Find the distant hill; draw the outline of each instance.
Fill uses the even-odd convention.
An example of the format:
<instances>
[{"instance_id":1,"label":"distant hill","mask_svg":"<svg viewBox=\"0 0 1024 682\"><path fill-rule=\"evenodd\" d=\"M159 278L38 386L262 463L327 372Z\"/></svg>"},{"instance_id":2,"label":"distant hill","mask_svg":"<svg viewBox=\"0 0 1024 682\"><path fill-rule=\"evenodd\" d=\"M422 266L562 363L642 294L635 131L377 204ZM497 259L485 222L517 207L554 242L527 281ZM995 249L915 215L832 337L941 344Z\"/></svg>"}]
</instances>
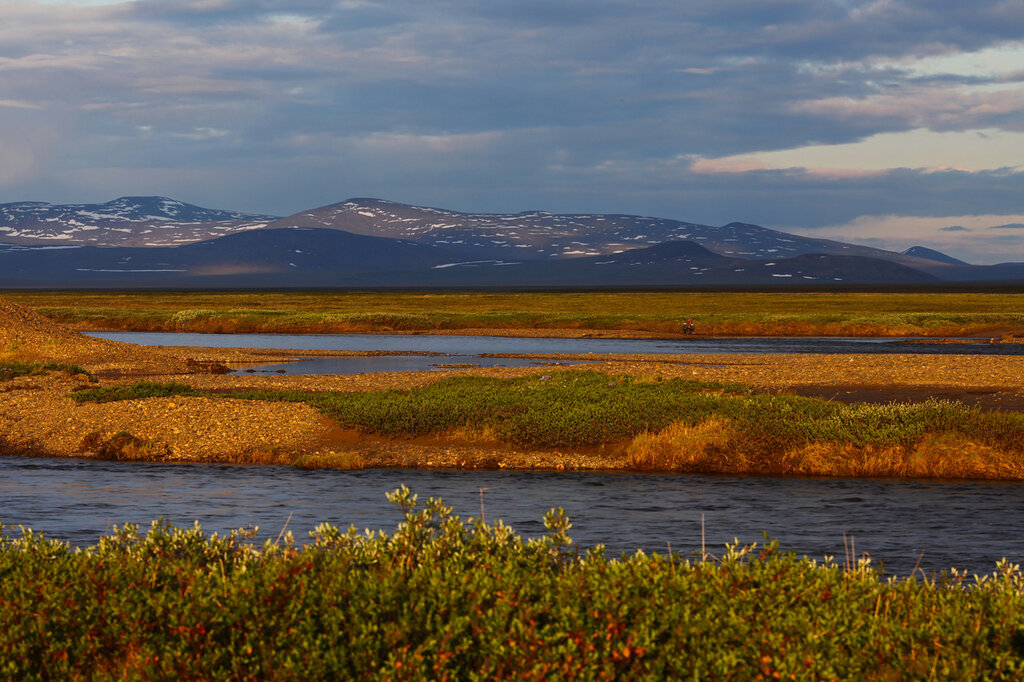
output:
<instances>
[{"instance_id":1,"label":"distant hill","mask_svg":"<svg viewBox=\"0 0 1024 682\"><path fill-rule=\"evenodd\" d=\"M618 287L641 286L674 286L695 287L718 286L791 286L929 283L939 281L933 276L896 263L857 256L836 256L824 254L806 254L789 258L763 259L728 258L690 242L671 242L609 256L597 256L545 262L527 261L499 266L470 263L443 268L435 268L429 273L416 276L419 283L432 286L499 286L510 283L532 287L555 286ZM404 283L412 286L412 279Z\"/></svg>"},{"instance_id":2,"label":"distant hill","mask_svg":"<svg viewBox=\"0 0 1024 682\"><path fill-rule=\"evenodd\" d=\"M902 255L914 258L937 262L949 265L969 265L965 262L954 258L936 250L921 246L913 246L903 251Z\"/></svg>"},{"instance_id":3,"label":"distant hill","mask_svg":"<svg viewBox=\"0 0 1024 682\"><path fill-rule=\"evenodd\" d=\"M1024 282L1024 264L972 265L919 245L900 253L795 235L736 221L719 227L653 217L610 214L556 214L540 211L505 214L465 213L372 199L353 199L280 218L203 208L164 197L123 197L107 203L60 206L36 202L0 204L0 286L177 287L319 287L714 286L831 285L981 281Z\"/></svg>"},{"instance_id":4,"label":"distant hill","mask_svg":"<svg viewBox=\"0 0 1024 682\"><path fill-rule=\"evenodd\" d=\"M0 204L0 240L9 243L33 245L159 246L172 246L209 239L239 231L262 227L276 217L204 208L165 197L150 196L146 197L123 197L101 204L56 205L40 202L21 202Z\"/></svg>"},{"instance_id":5,"label":"distant hill","mask_svg":"<svg viewBox=\"0 0 1024 682\"><path fill-rule=\"evenodd\" d=\"M397 240L355 235L335 230L311 229L279 229L246 231L212 240L175 247L91 247L37 248L23 247L0 252L0 284L9 285L14 280L29 282L98 282L115 285L138 283L176 285L201 278L211 284L229 280L245 286L258 286L271 279L285 286L290 281L328 281L319 275L325 272L338 279L361 273L428 269L458 259L456 255L437 248Z\"/></svg>"},{"instance_id":6,"label":"distant hill","mask_svg":"<svg viewBox=\"0 0 1024 682\"><path fill-rule=\"evenodd\" d=\"M823 285L881 283L922 283L936 281L933 276L893 262L856 256L806 255L777 259L730 259L693 242L671 242L611 255L539 261L466 260L460 253L412 242L311 227L249 231L187 246L154 248L114 247L19 248L0 252L0 286L181 287L197 288L216 287L582 287L772 285Z\"/></svg>"},{"instance_id":7,"label":"distant hill","mask_svg":"<svg viewBox=\"0 0 1024 682\"><path fill-rule=\"evenodd\" d=\"M750 224L735 222L719 227L652 217L611 214L557 214L541 211L501 214L467 213L407 205L378 199L357 198L302 212L272 222L268 227L316 227L338 229L353 233L402 239L460 251L469 257L482 259L543 260L605 255L671 241L692 241L724 256L750 259L787 257L811 253L859 256L904 262L912 260L897 253L834 241L798 236Z\"/></svg>"}]
</instances>

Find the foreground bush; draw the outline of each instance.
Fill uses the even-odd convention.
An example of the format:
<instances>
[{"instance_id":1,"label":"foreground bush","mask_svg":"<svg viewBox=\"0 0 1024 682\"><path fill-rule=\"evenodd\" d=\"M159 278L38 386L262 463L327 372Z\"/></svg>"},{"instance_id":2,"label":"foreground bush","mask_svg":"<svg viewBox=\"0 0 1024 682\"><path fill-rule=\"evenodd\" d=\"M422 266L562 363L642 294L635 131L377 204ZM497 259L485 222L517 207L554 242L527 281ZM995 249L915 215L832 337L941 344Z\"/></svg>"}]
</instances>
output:
<instances>
[{"instance_id":1,"label":"foreground bush","mask_svg":"<svg viewBox=\"0 0 1024 682\"><path fill-rule=\"evenodd\" d=\"M144 536L129 526L81 552L26 531L21 538L0 538L0 677L7 679L93 678L284 679L692 679L821 678L871 679L1017 677L1024 667L1024 582L1019 568L1002 562L994 575L970 581L955 573L935 579L884 579L865 564L842 566L799 559L773 545L728 548L723 557L691 562L672 556L637 554L609 560L600 549L584 553L570 551L569 522L559 510L546 515L546 536L526 542L500 523L463 522L435 499L417 511L414 496L404 488L389 496L407 512L394 534L345 532L321 525L303 547L286 538L254 548L245 533L205 537L199 528L181 530L157 524Z\"/></svg>"}]
</instances>

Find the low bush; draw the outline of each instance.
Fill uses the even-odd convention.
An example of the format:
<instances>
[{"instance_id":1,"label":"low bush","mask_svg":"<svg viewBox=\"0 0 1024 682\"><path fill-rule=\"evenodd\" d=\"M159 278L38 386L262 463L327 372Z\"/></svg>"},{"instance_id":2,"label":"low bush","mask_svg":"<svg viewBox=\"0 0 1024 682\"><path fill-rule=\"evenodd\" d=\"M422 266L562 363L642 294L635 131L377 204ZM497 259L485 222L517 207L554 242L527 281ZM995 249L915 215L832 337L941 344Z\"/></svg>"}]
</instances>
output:
<instances>
[{"instance_id":1,"label":"low bush","mask_svg":"<svg viewBox=\"0 0 1024 682\"><path fill-rule=\"evenodd\" d=\"M51 371L60 371L73 376L78 375L89 376L89 372L78 365L63 363L39 363L8 361L2 361L0 365L0 381L6 381L20 376L43 375L47 374Z\"/></svg>"},{"instance_id":2,"label":"low bush","mask_svg":"<svg viewBox=\"0 0 1024 682\"><path fill-rule=\"evenodd\" d=\"M75 391L70 394L71 398L77 402L97 402L102 403L138 399L178 396L199 396L208 394L186 384L170 382L166 383L139 381L127 386L109 386Z\"/></svg>"},{"instance_id":3,"label":"low bush","mask_svg":"<svg viewBox=\"0 0 1024 682\"><path fill-rule=\"evenodd\" d=\"M992 575L971 580L955 572L924 579L885 577L865 562L821 563L780 551L776 544L727 547L721 557L637 554L608 559L600 547L584 552L572 550L569 520L557 509L545 516L546 535L527 541L502 524L459 519L437 499L420 509L406 488L388 496L406 512L394 533L343 531L323 524L301 546L289 536L254 547L251 531L205 537L200 528L179 529L157 522L145 535L129 525L82 551L23 529L21 537L0 535L0 676L9 679L762 679L1013 679L1024 673L1024 577L1018 567L1002 561Z\"/></svg>"},{"instance_id":4,"label":"low bush","mask_svg":"<svg viewBox=\"0 0 1024 682\"><path fill-rule=\"evenodd\" d=\"M481 430L505 442L533 447L579 447L626 441L644 430L662 428L682 414L710 411L722 398L706 391L727 390L746 395L747 388L682 380L655 383L591 372L571 372L504 380L479 377L464 377L449 379L416 389L358 393L332 393L313 396L307 401L342 424L389 436L413 436L445 433L459 429Z\"/></svg>"}]
</instances>

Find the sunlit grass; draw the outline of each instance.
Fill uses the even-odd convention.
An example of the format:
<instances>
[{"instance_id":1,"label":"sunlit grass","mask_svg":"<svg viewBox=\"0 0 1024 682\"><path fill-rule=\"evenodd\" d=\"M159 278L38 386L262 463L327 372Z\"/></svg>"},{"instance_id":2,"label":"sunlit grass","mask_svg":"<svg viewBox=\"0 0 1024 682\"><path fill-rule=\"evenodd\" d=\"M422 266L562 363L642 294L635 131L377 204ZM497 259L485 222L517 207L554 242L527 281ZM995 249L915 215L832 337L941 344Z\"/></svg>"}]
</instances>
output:
<instances>
[{"instance_id":1,"label":"sunlit grass","mask_svg":"<svg viewBox=\"0 0 1024 682\"><path fill-rule=\"evenodd\" d=\"M30 307L54 319L98 329L150 331L337 333L372 332L453 331L472 329L617 331L653 334L678 334L688 318L695 321L697 334L743 335L946 336L1024 332L1024 295L992 293L749 292L421 293L274 292L7 292L5 298Z\"/></svg>"}]
</instances>

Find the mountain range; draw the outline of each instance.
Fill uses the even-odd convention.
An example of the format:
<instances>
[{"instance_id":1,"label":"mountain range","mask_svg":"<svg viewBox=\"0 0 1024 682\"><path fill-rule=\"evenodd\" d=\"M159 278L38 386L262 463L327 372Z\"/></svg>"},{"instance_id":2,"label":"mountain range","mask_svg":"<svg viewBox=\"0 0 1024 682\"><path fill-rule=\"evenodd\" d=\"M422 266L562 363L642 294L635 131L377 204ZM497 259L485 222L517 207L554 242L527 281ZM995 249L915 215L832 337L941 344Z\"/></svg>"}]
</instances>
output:
<instances>
[{"instance_id":1,"label":"mountain range","mask_svg":"<svg viewBox=\"0 0 1024 682\"><path fill-rule=\"evenodd\" d=\"M55 205L38 202L0 203L0 287L309 287L726 286L912 284L946 281L1024 280L1024 264L971 265L920 245L899 253L830 240L816 239L737 222L717 227L655 217L606 214L556 214L540 211L506 214L466 213L360 197L283 217L208 209L162 197L124 197L102 204Z\"/></svg>"}]
</instances>

